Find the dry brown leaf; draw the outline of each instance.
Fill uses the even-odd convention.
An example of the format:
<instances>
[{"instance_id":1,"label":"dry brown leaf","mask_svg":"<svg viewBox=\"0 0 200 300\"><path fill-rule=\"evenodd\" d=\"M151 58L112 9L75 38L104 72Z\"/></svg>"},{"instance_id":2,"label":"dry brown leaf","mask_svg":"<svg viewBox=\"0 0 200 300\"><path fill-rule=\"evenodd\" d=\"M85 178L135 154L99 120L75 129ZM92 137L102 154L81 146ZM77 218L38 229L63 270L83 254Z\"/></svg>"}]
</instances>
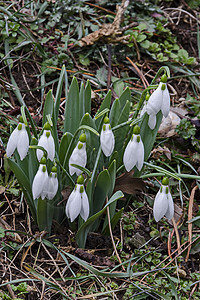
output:
<instances>
[{"instance_id":1,"label":"dry brown leaf","mask_svg":"<svg viewBox=\"0 0 200 300\"><path fill-rule=\"evenodd\" d=\"M133 178L133 175L134 171L130 171L130 172L123 173L123 174L119 176L116 180L114 192L115 191L121 190L124 193L132 195L137 193L138 191L143 192L145 191L145 185L142 179L138 178Z\"/></svg>"}]
</instances>

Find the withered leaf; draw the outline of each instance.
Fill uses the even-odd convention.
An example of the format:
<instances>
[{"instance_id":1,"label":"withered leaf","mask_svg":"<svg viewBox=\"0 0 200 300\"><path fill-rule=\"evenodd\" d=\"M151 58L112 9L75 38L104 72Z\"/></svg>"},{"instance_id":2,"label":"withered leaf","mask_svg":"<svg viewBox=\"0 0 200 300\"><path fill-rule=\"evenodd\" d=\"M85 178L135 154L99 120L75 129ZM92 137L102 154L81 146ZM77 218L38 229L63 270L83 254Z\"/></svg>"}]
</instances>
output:
<instances>
[{"instance_id":1,"label":"withered leaf","mask_svg":"<svg viewBox=\"0 0 200 300\"><path fill-rule=\"evenodd\" d=\"M132 195L137 193L138 191L143 192L145 191L145 185L142 179L133 177L134 172L132 169L132 171L121 174L116 180L114 191L116 191L120 190L124 193Z\"/></svg>"}]
</instances>

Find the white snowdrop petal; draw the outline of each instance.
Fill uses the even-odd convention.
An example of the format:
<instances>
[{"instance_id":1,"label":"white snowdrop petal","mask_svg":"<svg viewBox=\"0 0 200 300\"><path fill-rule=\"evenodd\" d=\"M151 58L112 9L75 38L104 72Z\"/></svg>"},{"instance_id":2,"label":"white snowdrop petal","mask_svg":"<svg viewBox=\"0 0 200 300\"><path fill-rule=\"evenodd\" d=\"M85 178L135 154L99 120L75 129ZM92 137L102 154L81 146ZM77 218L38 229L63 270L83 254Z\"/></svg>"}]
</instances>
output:
<instances>
[{"instance_id":1,"label":"white snowdrop petal","mask_svg":"<svg viewBox=\"0 0 200 300\"><path fill-rule=\"evenodd\" d=\"M106 130L104 130L102 129L100 137L100 141L102 150L106 157L110 156L112 153L114 149L115 140L114 135L111 129L109 129L110 124L104 124L105 127L106 125Z\"/></svg>"},{"instance_id":2,"label":"white snowdrop petal","mask_svg":"<svg viewBox=\"0 0 200 300\"><path fill-rule=\"evenodd\" d=\"M29 147L29 139L28 134L25 128L25 126L26 125L22 124L22 129L18 132L20 132L18 138L17 149L20 156L20 159L23 160L27 154Z\"/></svg>"},{"instance_id":3,"label":"white snowdrop petal","mask_svg":"<svg viewBox=\"0 0 200 300\"><path fill-rule=\"evenodd\" d=\"M41 196L42 200L44 200L44 198L48 197L48 193L49 181L49 177L47 171L45 171L44 173L43 171L43 176L42 187L43 185Z\"/></svg>"},{"instance_id":4,"label":"white snowdrop petal","mask_svg":"<svg viewBox=\"0 0 200 300\"><path fill-rule=\"evenodd\" d=\"M82 172L81 170L70 165L72 164L76 164L80 166L85 167L87 162L86 144L84 143L80 143L83 145L81 149L78 149L79 142L73 151L71 156L69 160L69 170L71 177L75 172L78 177Z\"/></svg>"},{"instance_id":5,"label":"white snowdrop petal","mask_svg":"<svg viewBox=\"0 0 200 300\"><path fill-rule=\"evenodd\" d=\"M160 82L158 87L151 95L147 103L147 107L146 108L149 115L153 114L157 114L161 109L162 104L163 92L161 89L163 83L161 82Z\"/></svg>"},{"instance_id":6,"label":"white snowdrop petal","mask_svg":"<svg viewBox=\"0 0 200 300\"><path fill-rule=\"evenodd\" d=\"M123 162L128 173L133 167L134 167L137 161L137 158L135 154L136 146L136 144L133 136L133 140L130 140L129 143L128 143L123 156Z\"/></svg>"},{"instance_id":7,"label":"white snowdrop petal","mask_svg":"<svg viewBox=\"0 0 200 300\"><path fill-rule=\"evenodd\" d=\"M70 218L69 211L69 207L70 209L71 202L73 202L74 195L76 191L74 190L73 190L68 199L67 202L65 210L67 217Z\"/></svg>"},{"instance_id":8,"label":"white snowdrop petal","mask_svg":"<svg viewBox=\"0 0 200 300\"><path fill-rule=\"evenodd\" d=\"M32 185L32 189L33 199L36 199L40 197L43 189L43 184L42 184L44 176L44 171L43 173L42 169L44 165L40 164L39 168L34 178Z\"/></svg>"},{"instance_id":9,"label":"white snowdrop petal","mask_svg":"<svg viewBox=\"0 0 200 300\"><path fill-rule=\"evenodd\" d=\"M47 139L47 144L48 158L52 161L54 160L55 154L55 145L53 137L50 132L50 135Z\"/></svg>"},{"instance_id":10,"label":"white snowdrop petal","mask_svg":"<svg viewBox=\"0 0 200 300\"><path fill-rule=\"evenodd\" d=\"M157 223L164 215L165 215L168 208L168 202L166 194L165 189L161 192L159 191L156 196L154 201L153 212L154 217Z\"/></svg>"},{"instance_id":11,"label":"white snowdrop petal","mask_svg":"<svg viewBox=\"0 0 200 300\"><path fill-rule=\"evenodd\" d=\"M88 219L89 213L89 204L88 197L85 191L85 189L83 193L81 193L81 207L80 214L84 221L86 221Z\"/></svg>"},{"instance_id":12,"label":"white snowdrop petal","mask_svg":"<svg viewBox=\"0 0 200 300\"><path fill-rule=\"evenodd\" d=\"M78 151L78 147L76 146L71 155L69 159L69 172L71 176L75 173L76 173L77 168L76 168L70 165L73 164L77 164L78 156L79 155Z\"/></svg>"},{"instance_id":13,"label":"white snowdrop petal","mask_svg":"<svg viewBox=\"0 0 200 300\"><path fill-rule=\"evenodd\" d=\"M77 217L80 213L81 209L81 198L79 190L79 188L78 186L76 190L73 194L73 198L69 199L71 198L68 199L69 203L68 210L68 216L70 219L72 223Z\"/></svg>"},{"instance_id":14,"label":"white snowdrop petal","mask_svg":"<svg viewBox=\"0 0 200 300\"><path fill-rule=\"evenodd\" d=\"M57 192L58 188L58 181L57 177L55 173L52 173L52 175L49 179L48 188L48 199L51 200L54 198Z\"/></svg>"},{"instance_id":15,"label":"white snowdrop petal","mask_svg":"<svg viewBox=\"0 0 200 300\"><path fill-rule=\"evenodd\" d=\"M172 197L170 192L169 191L167 195L168 203L168 208L166 213L165 214L166 218L169 220L171 220L174 215L174 205Z\"/></svg>"},{"instance_id":16,"label":"white snowdrop petal","mask_svg":"<svg viewBox=\"0 0 200 300\"><path fill-rule=\"evenodd\" d=\"M163 98L161 110L163 115L165 116L163 117L167 117L169 113L170 109L170 97L167 87L167 85L165 89L163 92Z\"/></svg>"},{"instance_id":17,"label":"white snowdrop petal","mask_svg":"<svg viewBox=\"0 0 200 300\"><path fill-rule=\"evenodd\" d=\"M138 144L138 148L136 152L137 156L137 160L136 165L139 171L142 169L144 161L144 146L140 136L140 142Z\"/></svg>"},{"instance_id":18,"label":"white snowdrop petal","mask_svg":"<svg viewBox=\"0 0 200 300\"><path fill-rule=\"evenodd\" d=\"M83 143L82 142L83 146L81 149L78 149L78 162L77 164L83 167L87 166L86 165L87 159L86 149L86 145L87 144Z\"/></svg>"},{"instance_id":19,"label":"white snowdrop petal","mask_svg":"<svg viewBox=\"0 0 200 300\"><path fill-rule=\"evenodd\" d=\"M16 127L12 133L11 134L8 141L6 151L7 156L10 157L14 152L17 146L19 134L19 131L17 127Z\"/></svg>"},{"instance_id":20,"label":"white snowdrop petal","mask_svg":"<svg viewBox=\"0 0 200 300\"><path fill-rule=\"evenodd\" d=\"M150 114L152 115L149 115L148 126L151 127L149 128L153 130L155 128L156 124L156 115Z\"/></svg>"}]
</instances>

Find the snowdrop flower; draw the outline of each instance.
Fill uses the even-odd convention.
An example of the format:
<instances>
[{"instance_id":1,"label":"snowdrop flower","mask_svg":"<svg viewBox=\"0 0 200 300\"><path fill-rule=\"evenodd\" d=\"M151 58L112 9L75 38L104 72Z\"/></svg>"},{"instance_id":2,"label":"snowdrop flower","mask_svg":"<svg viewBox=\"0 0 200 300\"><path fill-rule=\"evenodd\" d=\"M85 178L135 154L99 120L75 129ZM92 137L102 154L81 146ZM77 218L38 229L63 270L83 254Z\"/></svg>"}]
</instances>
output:
<instances>
[{"instance_id":1,"label":"snowdrop flower","mask_svg":"<svg viewBox=\"0 0 200 300\"><path fill-rule=\"evenodd\" d=\"M161 80L158 87L151 95L147 103L146 110L149 116L149 120L148 124L151 129L154 129L156 125L156 117L157 113L161 110L161 111L165 118L166 117L168 116L170 108L170 96L167 87L166 83L167 81L167 77L165 73L161 78Z\"/></svg>"},{"instance_id":2,"label":"snowdrop flower","mask_svg":"<svg viewBox=\"0 0 200 300\"><path fill-rule=\"evenodd\" d=\"M85 167L87 162L86 145L86 136L84 133L80 135L79 140L79 141L73 151L70 158L69 159L69 172L71 176L72 176L75 172L78 177L82 172L81 170L75 167L71 166L71 164L76 164L80 166Z\"/></svg>"},{"instance_id":3,"label":"snowdrop flower","mask_svg":"<svg viewBox=\"0 0 200 300\"><path fill-rule=\"evenodd\" d=\"M173 200L171 194L169 190L169 185L168 187L169 181L167 177L164 177L162 181L162 185L161 185L160 189L155 198L153 209L153 214L156 221L157 223L164 215L167 219L171 220L174 214L174 205Z\"/></svg>"},{"instance_id":4,"label":"snowdrop flower","mask_svg":"<svg viewBox=\"0 0 200 300\"><path fill-rule=\"evenodd\" d=\"M127 171L129 172L135 165L139 171L141 170L144 162L144 147L143 143L141 139L140 132L140 127L137 125L136 125L133 130L133 134L131 139L127 145L127 146L125 150L123 158L123 162Z\"/></svg>"},{"instance_id":5,"label":"snowdrop flower","mask_svg":"<svg viewBox=\"0 0 200 300\"><path fill-rule=\"evenodd\" d=\"M106 157L110 156L112 153L114 148L115 142L114 135L111 129L110 122L109 124L109 119L110 118L106 117L104 118L104 122L100 137L100 141L102 150Z\"/></svg>"},{"instance_id":6,"label":"snowdrop flower","mask_svg":"<svg viewBox=\"0 0 200 300\"><path fill-rule=\"evenodd\" d=\"M53 161L53 160L55 156L55 145L53 137L50 130L50 124L47 122L44 126L44 130L42 134L39 139L38 146L40 146L44 148L47 152L47 158ZM43 151L39 149L38 148L36 153L37 155L38 161L40 161L43 156Z\"/></svg>"},{"instance_id":7,"label":"snowdrop flower","mask_svg":"<svg viewBox=\"0 0 200 300\"><path fill-rule=\"evenodd\" d=\"M32 186L32 190L33 198L34 200L39 198L40 196L42 199L42 200L47 196L48 192L49 178L46 165L46 159L47 158L43 157L40 162L39 168L34 178Z\"/></svg>"},{"instance_id":8,"label":"snowdrop flower","mask_svg":"<svg viewBox=\"0 0 200 300\"><path fill-rule=\"evenodd\" d=\"M50 174L48 182L48 189L47 198L50 200L52 200L55 196L57 192L58 188L57 170L57 169L54 165L54 167L52 167L52 172Z\"/></svg>"},{"instance_id":9,"label":"snowdrop flower","mask_svg":"<svg viewBox=\"0 0 200 300\"><path fill-rule=\"evenodd\" d=\"M89 215L89 204L88 197L85 191L83 183L84 182L84 178L81 174L77 179L77 183L74 189L70 195L67 202L66 209L66 214L69 219L70 217L71 222L73 222L77 217L80 214L82 218L86 221Z\"/></svg>"},{"instance_id":10,"label":"snowdrop flower","mask_svg":"<svg viewBox=\"0 0 200 300\"><path fill-rule=\"evenodd\" d=\"M8 142L6 152L7 156L10 157L14 152L16 148L19 154L21 160L23 160L27 154L29 147L29 139L28 134L26 130L25 125L23 122L23 120L21 116L19 121L20 121L18 125L11 134L9 139Z\"/></svg>"}]
</instances>

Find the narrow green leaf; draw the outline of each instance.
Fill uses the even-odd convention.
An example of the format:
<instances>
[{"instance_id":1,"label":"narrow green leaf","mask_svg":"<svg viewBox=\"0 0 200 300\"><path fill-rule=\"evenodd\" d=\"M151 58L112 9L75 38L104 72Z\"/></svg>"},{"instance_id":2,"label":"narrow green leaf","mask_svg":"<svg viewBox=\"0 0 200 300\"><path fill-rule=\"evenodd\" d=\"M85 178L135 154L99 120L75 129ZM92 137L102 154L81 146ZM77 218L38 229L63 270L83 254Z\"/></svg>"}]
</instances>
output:
<instances>
[{"instance_id":1,"label":"narrow green leaf","mask_svg":"<svg viewBox=\"0 0 200 300\"><path fill-rule=\"evenodd\" d=\"M128 86L120 96L119 99L120 107L120 111L122 111L127 102L128 101L126 100L131 101L131 93L129 88Z\"/></svg>"},{"instance_id":2,"label":"narrow green leaf","mask_svg":"<svg viewBox=\"0 0 200 300\"><path fill-rule=\"evenodd\" d=\"M37 224L38 226L40 231L48 231L48 229L49 229L47 224L48 220L47 211L47 200L46 198L42 200L41 197L40 197L37 202Z\"/></svg>"},{"instance_id":3,"label":"narrow green leaf","mask_svg":"<svg viewBox=\"0 0 200 300\"><path fill-rule=\"evenodd\" d=\"M55 117L54 121L55 121L54 125L56 126L59 112L60 102L63 86L64 75L66 71L65 66L66 65L63 65L61 70L60 77L58 83L56 94L54 107L55 113Z\"/></svg>"},{"instance_id":4,"label":"narrow green leaf","mask_svg":"<svg viewBox=\"0 0 200 300\"><path fill-rule=\"evenodd\" d=\"M108 109L110 109L111 99L112 94L110 90L109 91L102 102L100 107L95 116L96 118L96 115L97 115L102 111L107 108ZM98 129L99 130L102 120L103 116L102 117L96 120L96 125Z\"/></svg>"},{"instance_id":5,"label":"narrow green leaf","mask_svg":"<svg viewBox=\"0 0 200 300\"><path fill-rule=\"evenodd\" d=\"M67 132L65 132L61 139L60 145L59 148L59 159L61 164L63 164L65 157L66 154L71 141L73 136L71 133Z\"/></svg>"},{"instance_id":6,"label":"narrow green leaf","mask_svg":"<svg viewBox=\"0 0 200 300\"><path fill-rule=\"evenodd\" d=\"M112 194L115 186L116 176L116 160L113 160L108 169L108 174L109 172L111 182L110 183L110 187L108 195L109 198Z\"/></svg>"},{"instance_id":7,"label":"narrow green leaf","mask_svg":"<svg viewBox=\"0 0 200 300\"><path fill-rule=\"evenodd\" d=\"M85 93L84 93L85 91L84 84L82 81L81 83L79 97L79 105L80 119L84 116L82 115L85 115L85 101L84 96L85 98Z\"/></svg>"},{"instance_id":8,"label":"narrow green leaf","mask_svg":"<svg viewBox=\"0 0 200 300\"><path fill-rule=\"evenodd\" d=\"M110 175L108 171L106 169L101 172L100 173L97 179L96 185L95 187L93 199L93 203L92 214L94 214L102 209L103 205L104 204L110 190L111 182Z\"/></svg>"},{"instance_id":9,"label":"narrow green leaf","mask_svg":"<svg viewBox=\"0 0 200 300\"><path fill-rule=\"evenodd\" d=\"M85 108L85 113L87 113L91 114L91 87L90 82L88 79L87 81L84 93L84 98L85 104L84 102Z\"/></svg>"},{"instance_id":10,"label":"narrow green leaf","mask_svg":"<svg viewBox=\"0 0 200 300\"><path fill-rule=\"evenodd\" d=\"M78 128L80 121L79 101L79 88L77 79L74 77L71 84L69 88L68 98L66 99L65 110L64 133L65 132L69 132L73 134L75 133L75 132Z\"/></svg>"},{"instance_id":11,"label":"narrow green leaf","mask_svg":"<svg viewBox=\"0 0 200 300\"><path fill-rule=\"evenodd\" d=\"M29 179L27 176L19 166L19 165L12 160L10 159L8 159L8 163L11 170L12 170L16 177L21 187L26 199L32 215L35 221L36 221L36 213L35 206L33 202L31 185L30 184Z\"/></svg>"},{"instance_id":12,"label":"narrow green leaf","mask_svg":"<svg viewBox=\"0 0 200 300\"><path fill-rule=\"evenodd\" d=\"M120 108L120 104L119 99L115 99L112 105L110 112L109 117L111 128L117 125L119 120L120 112L121 111Z\"/></svg>"},{"instance_id":13,"label":"narrow green leaf","mask_svg":"<svg viewBox=\"0 0 200 300\"><path fill-rule=\"evenodd\" d=\"M48 90L50 91L47 93L44 105L43 116L43 120L42 125L43 127L46 122L47 121L46 116L49 115L52 117L53 113L54 103L53 99L52 90Z\"/></svg>"}]
</instances>

